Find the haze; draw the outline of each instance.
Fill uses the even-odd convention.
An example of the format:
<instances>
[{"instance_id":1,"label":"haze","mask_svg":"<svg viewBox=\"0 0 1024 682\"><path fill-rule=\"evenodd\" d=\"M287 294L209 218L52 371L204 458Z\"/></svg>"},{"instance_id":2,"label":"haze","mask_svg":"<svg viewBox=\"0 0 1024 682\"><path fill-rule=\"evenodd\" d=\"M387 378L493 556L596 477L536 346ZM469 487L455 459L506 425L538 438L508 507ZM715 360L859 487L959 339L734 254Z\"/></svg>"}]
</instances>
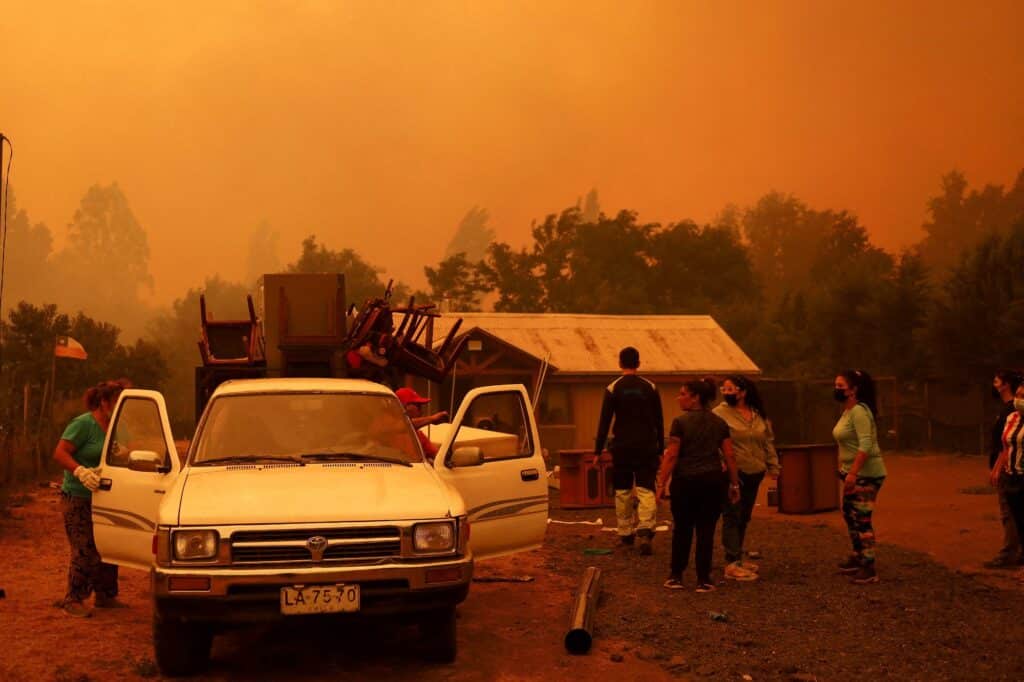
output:
<instances>
[{"instance_id":1,"label":"haze","mask_svg":"<svg viewBox=\"0 0 1024 682\"><path fill-rule=\"evenodd\" d=\"M1024 56L1020 36L1024 4L1012 1L980 3L640 2L185 2L168 4L99 2L5 3L0 12L0 129L14 141L16 154L11 181L20 207L53 229L58 243L84 191L93 183L119 182L150 239L155 302L169 301L214 272L236 281L244 276L246 237L264 219L280 234L281 260L295 260L303 237L314 232L330 248L350 247L412 285L423 283L422 266L437 264L460 218L475 204L488 209L499 239L518 245L527 241L530 221L566 207L595 186L605 211L636 209L645 221L708 220L729 202L745 205L773 188L795 194L815 207L854 210L880 245L894 250L919 240L927 198L938 191L941 174L958 167L974 185L1011 183L1024 159Z\"/></svg>"}]
</instances>

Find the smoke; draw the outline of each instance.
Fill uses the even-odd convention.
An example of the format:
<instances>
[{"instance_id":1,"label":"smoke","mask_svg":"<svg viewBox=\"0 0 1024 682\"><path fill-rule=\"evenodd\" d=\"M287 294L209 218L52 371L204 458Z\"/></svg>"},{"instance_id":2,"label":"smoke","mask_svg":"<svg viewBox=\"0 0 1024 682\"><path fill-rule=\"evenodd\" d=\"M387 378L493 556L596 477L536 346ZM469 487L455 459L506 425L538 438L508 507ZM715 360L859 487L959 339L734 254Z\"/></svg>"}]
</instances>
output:
<instances>
[{"instance_id":1,"label":"smoke","mask_svg":"<svg viewBox=\"0 0 1024 682\"><path fill-rule=\"evenodd\" d=\"M1015 2L870 5L782 3L474 3L187 2L164 6L85 1L64 3L12 3L4 9L2 128L19 146L12 182L32 220L49 226L55 251L67 243L66 227L87 188L118 182L150 240L151 304L166 304L215 273L233 282L251 276L248 249L252 228L264 221L280 237L266 259L287 263L299 256L302 238L314 233L331 249L350 248L415 287L424 284L422 266L436 264L468 206L486 209L498 240L525 244L530 222L565 207L584 188L598 186L606 213L632 208L651 221L709 220L729 202L747 206L771 189L794 193L812 205L854 210L879 245L894 249L917 241L935 179L956 166L976 183L1010 183L1024 156L1024 100L1013 86L1024 81L1017 29L1024 21L1024 6Z\"/></svg>"}]
</instances>

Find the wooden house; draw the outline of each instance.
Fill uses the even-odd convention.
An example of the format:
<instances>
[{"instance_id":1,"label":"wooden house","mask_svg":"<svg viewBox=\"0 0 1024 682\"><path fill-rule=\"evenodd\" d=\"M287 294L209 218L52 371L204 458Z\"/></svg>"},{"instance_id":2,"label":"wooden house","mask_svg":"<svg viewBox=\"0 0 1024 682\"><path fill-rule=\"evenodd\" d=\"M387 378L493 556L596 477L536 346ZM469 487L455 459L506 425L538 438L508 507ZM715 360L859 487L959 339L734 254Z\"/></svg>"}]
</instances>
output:
<instances>
[{"instance_id":1,"label":"wooden house","mask_svg":"<svg viewBox=\"0 0 1024 682\"><path fill-rule=\"evenodd\" d=\"M617 354L623 347L632 346L640 350L640 373L655 382L660 392L667 425L679 410L675 399L681 382L689 378L735 374L757 376L761 371L710 315L590 315L502 313L450 313L434 321L433 340L443 340L456 317L464 318L460 333L468 338L451 377L440 385L415 384L425 396L429 390L433 409L450 409L473 387L506 383L523 383L534 399L543 445L551 451L593 447L604 390L620 373Z\"/></svg>"}]
</instances>

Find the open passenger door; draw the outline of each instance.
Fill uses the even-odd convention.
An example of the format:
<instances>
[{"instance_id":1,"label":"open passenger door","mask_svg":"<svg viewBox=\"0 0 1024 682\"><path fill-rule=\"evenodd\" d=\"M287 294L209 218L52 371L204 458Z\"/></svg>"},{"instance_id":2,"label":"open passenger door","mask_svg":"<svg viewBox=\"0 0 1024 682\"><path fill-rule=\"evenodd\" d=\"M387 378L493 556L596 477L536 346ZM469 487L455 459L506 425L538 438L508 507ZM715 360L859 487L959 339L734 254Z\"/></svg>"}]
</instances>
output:
<instances>
[{"instance_id":1,"label":"open passenger door","mask_svg":"<svg viewBox=\"0 0 1024 682\"><path fill-rule=\"evenodd\" d=\"M157 511L166 491L170 488L181 468L170 427L164 397L156 391L129 389L122 392L113 412L103 448L100 473L100 487L92 495L92 515L95 543L104 562L148 570L153 563L152 540L156 527Z\"/></svg>"},{"instance_id":2,"label":"open passenger door","mask_svg":"<svg viewBox=\"0 0 1024 682\"><path fill-rule=\"evenodd\" d=\"M473 389L467 394L443 440L435 460L435 467L441 477L459 491L465 502L470 524L470 544L475 558L484 558L523 551L540 546L547 526L548 508L547 476L534 417L526 390L522 385L500 385Z\"/></svg>"}]
</instances>

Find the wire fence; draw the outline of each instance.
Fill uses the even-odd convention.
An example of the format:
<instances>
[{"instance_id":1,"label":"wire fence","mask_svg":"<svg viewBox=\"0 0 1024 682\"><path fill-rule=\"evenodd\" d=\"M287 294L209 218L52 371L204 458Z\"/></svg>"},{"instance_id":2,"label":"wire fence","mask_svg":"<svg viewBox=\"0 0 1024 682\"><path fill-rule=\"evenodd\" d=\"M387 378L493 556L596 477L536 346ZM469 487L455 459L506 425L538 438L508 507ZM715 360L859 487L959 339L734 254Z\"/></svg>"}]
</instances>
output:
<instances>
[{"instance_id":1,"label":"wire fence","mask_svg":"<svg viewBox=\"0 0 1024 682\"><path fill-rule=\"evenodd\" d=\"M976 454L988 452L991 427L1000 408L1000 403L991 397L989 386L957 383L939 379L899 381L891 377L876 378L879 403L877 422L880 444L884 450L924 450ZM833 379L800 380L762 377L759 386L780 445L789 445L832 442L832 431L841 410L832 397ZM22 405L8 405L7 415L18 417L0 423L0 487L17 482L50 477L56 470L51 461L51 455L64 424L81 409L77 400L56 401L52 417L37 410L25 412Z\"/></svg>"},{"instance_id":2,"label":"wire fence","mask_svg":"<svg viewBox=\"0 0 1024 682\"><path fill-rule=\"evenodd\" d=\"M891 377L876 378L878 397L877 425L881 448L889 450L929 450L970 454L988 453L991 428L1001 407L1000 403L991 397L989 385L967 384L940 379L901 381ZM833 428L841 411L833 398L833 379L796 380L792 379L762 378L758 384L772 421L778 443L786 445L831 442Z\"/></svg>"},{"instance_id":3,"label":"wire fence","mask_svg":"<svg viewBox=\"0 0 1024 682\"><path fill-rule=\"evenodd\" d=\"M28 385L24 390L5 394L5 402L0 408L0 487L28 480L38 480L51 477L59 468L53 463L52 455L63 429L71 418L82 411L81 399L60 397L43 409L37 398L40 394L41 386Z\"/></svg>"}]
</instances>

